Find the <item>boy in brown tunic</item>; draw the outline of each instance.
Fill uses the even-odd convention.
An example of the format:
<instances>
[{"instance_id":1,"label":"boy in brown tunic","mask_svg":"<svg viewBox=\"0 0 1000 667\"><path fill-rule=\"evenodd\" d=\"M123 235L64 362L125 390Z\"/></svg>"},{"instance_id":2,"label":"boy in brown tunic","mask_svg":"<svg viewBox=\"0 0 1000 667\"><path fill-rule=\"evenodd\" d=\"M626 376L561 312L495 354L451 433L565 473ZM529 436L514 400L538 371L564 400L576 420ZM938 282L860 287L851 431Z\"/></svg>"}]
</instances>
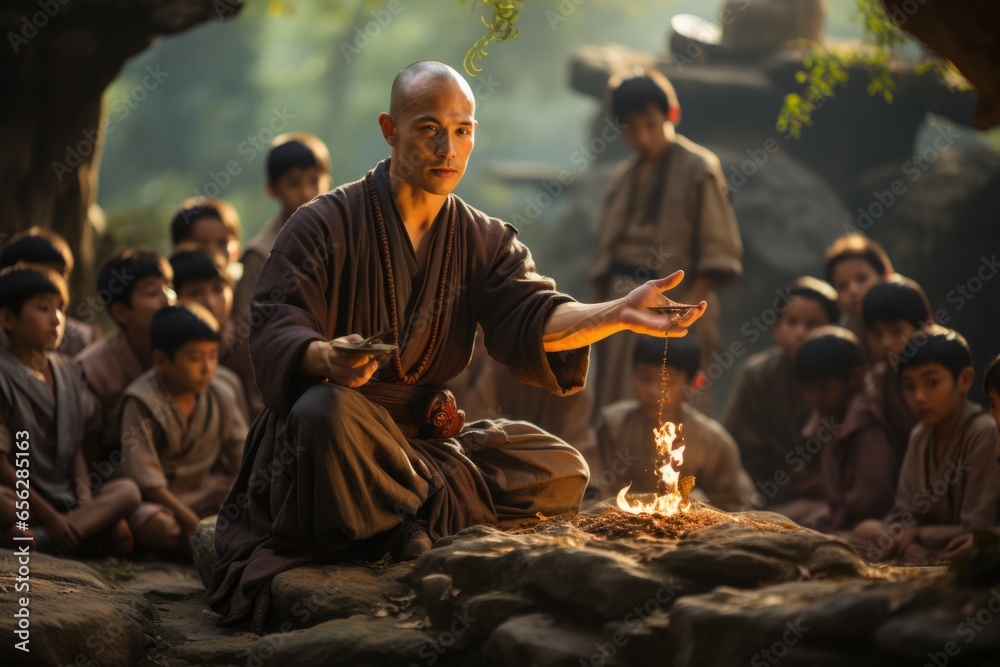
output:
<instances>
[{"instance_id":1,"label":"boy in brown tunic","mask_svg":"<svg viewBox=\"0 0 1000 667\"><path fill-rule=\"evenodd\" d=\"M754 488L741 463L738 447L732 438L718 422L702 414L685 399L685 388L698 382L701 346L691 337L671 341L668 346L667 367L670 376L667 388L669 399L664 402L662 419L683 425L684 451L680 475L697 477L694 497L699 497L722 509L739 510L748 504ZM603 461L602 469L591 471L593 483L599 483L605 495L615 495L623 487L631 483L630 493L651 493L657 490L658 473L655 469L656 451L653 429L658 426L657 415L662 392L661 373L663 340L641 337L634 351L634 378L636 399L625 399L603 409L597 421L598 445Z\"/></svg>"},{"instance_id":2,"label":"boy in brown tunic","mask_svg":"<svg viewBox=\"0 0 1000 667\"><path fill-rule=\"evenodd\" d=\"M905 453L911 430L919 422L906 403L903 393L901 379L895 368L915 333L932 322L929 301L917 283L898 274L893 274L890 278L873 286L864 297L862 308L866 334L876 362L870 371L866 390L889 425L893 444L901 461Z\"/></svg>"},{"instance_id":3,"label":"boy in brown tunic","mask_svg":"<svg viewBox=\"0 0 1000 667\"><path fill-rule=\"evenodd\" d=\"M132 551L132 538L124 519L139 503L138 489L130 480L95 481L88 473L81 447L83 434L94 429L100 418L97 406L84 391L79 368L70 359L53 351L59 341L63 319L62 309L67 299L67 288L60 274L45 267L19 263L0 272L0 322L9 339L10 349L0 348L0 485L14 491L21 509L29 507L18 520L29 522L37 549L71 555L80 554L95 537L102 544L98 552L124 556ZM22 478L23 470L30 470L30 478Z\"/></svg>"},{"instance_id":4,"label":"boy in brown tunic","mask_svg":"<svg viewBox=\"0 0 1000 667\"><path fill-rule=\"evenodd\" d=\"M553 282L537 273L530 254L511 227L472 208L451 193L462 177L474 143L475 103L470 87L458 73L442 63L421 62L404 69L393 82L389 112L379 115L379 125L392 153L362 180L339 187L298 209L281 232L264 266L251 306L263 322L251 332L250 346L265 407L252 426L240 474L220 514L216 531L217 565L209 587L209 601L228 624L250 617L253 629L262 627L269 603L269 581L276 573L320 557L416 557L436 539L475 524L530 520L577 511L589 476L584 459L570 446L525 422L483 421L466 427L442 385L468 366L477 324L484 328L486 349L521 381L565 395L584 385L591 342L625 329L651 335L674 335L704 313L704 302L684 319L648 310L673 303L661 293L681 282L681 274L645 284L618 301L583 305L555 291ZM396 350L357 344L374 335L399 346Z\"/></svg>"},{"instance_id":5,"label":"boy in brown tunic","mask_svg":"<svg viewBox=\"0 0 1000 667\"><path fill-rule=\"evenodd\" d=\"M837 294L830 284L806 275L794 281L775 306L773 334L778 345L749 357L739 373L729 396L722 423L738 444L744 464L757 490L753 503L758 509L765 506L795 518L807 516L818 509L822 495L819 456L809 455L808 459L795 451L807 442L801 433L811 412L795 374L793 364L795 354L809 332L817 327L836 323L840 313L836 302Z\"/></svg>"},{"instance_id":6,"label":"boy in brown tunic","mask_svg":"<svg viewBox=\"0 0 1000 667\"><path fill-rule=\"evenodd\" d=\"M695 328L702 346L703 362L707 363L720 344L716 289L742 275L742 244L727 185L716 154L674 132L680 117L680 107L672 84L658 71L649 70L612 79L609 88L611 112L621 125L623 136L636 155L619 166L607 186L597 232L597 251L590 274L598 301L620 297L649 279L662 277L676 270L684 270L690 280L677 300L695 304L704 299L713 305L708 316ZM599 409L621 399L632 397L632 352L637 339L629 333L604 341L595 351L597 365L595 407ZM711 410L708 393L699 397L704 409Z\"/></svg>"},{"instance_id":7,"label":"boy in brown tunic","mask_svg":"<svg viewBox=\"0 0 1000 667\"><path fill-rule=\"evenodd\" d=\"M121 397L127 386L152 365L149 326L154 314L169 303L173 296L171 287L172 269L166 259L154 252L141 249L129 249L110 259L99 270L97 282L97 300L107 306L108 312L118 327L117 333L86 348L75 359L82 369L87 389L96 397L102 411L102 429L96 440L86 442L84 453L89 466L97 466L105 460L120 464L120 415Z\"/></svg>"},{"instance_id":8,"label":"boy in brown tunic","mask_svg":"<svg viewBox=\"0 0 1000 667\"><path fill-rule=\"evenodd\" d=\"M200 518L218 512L239 468L247 427L238 396L231 386L217 379L219 336L214 318L202 308L193 305L166 307L154 316L151 326L154 366L129 385L122 403L122 434L123 472L140 486L144 502L129 519L138 546L190 552L189 540Z\"/></svg>"},{"instance_id":9,"label":"boy in brown tunic","mask_svg":"<svg viewBox=\"0 0 1000 667\"><path fill-rule=\"evenodd\" d=\"M883 516L892 506L900 460L883 416L864 391L865 374L861 348L853 333L841 327L830 326L814 329L797 353L795 359L796 376L803 387L806 400L813 408L813 413L803 432L806 438L815 440L819 448L825 504L819 512L802 520L804 524L825 532L846 533L863 520Z\"/></svg>"},{"instance_id":10,"label":"boy in brown tunic","mask_svg":"<svg viewBox=\"0 0 1000 667\"><path fill-rule=\"evenodd\" d=\"M894 506L883 521L866 521L855 529L852 541L862 554L871 560L896 558L909 561L932 561L957 555L954 546L976 530L988 530L996 525L1000 490L1000 438L994 418L980 406L966 399L974 376L971 353L960 333L934 326L914 334L908 349L901 355L899 368L906 400L920 422L913 430L900 474Z\"/></svg>"}]
</instances>

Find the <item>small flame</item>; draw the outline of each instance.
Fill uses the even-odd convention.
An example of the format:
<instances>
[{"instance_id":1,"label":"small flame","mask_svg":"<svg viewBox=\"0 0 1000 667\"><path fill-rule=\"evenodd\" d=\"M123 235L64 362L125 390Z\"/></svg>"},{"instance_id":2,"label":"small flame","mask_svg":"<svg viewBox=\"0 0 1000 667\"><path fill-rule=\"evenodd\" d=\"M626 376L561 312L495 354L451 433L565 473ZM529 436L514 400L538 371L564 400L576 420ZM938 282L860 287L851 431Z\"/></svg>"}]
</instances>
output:
<instances>
[{"instance_id":1,"label":"small flame","mask_svg":"<svg viewBox=\"0 0 1000 667\"><path fill-rule=\"evenodd\" d=\"M653 431L656 444L657 458L656 462L658 475L657 492L652 500L647 503L636 500L634 504L627 499L627 494L632 483L618 491L617 504L620 509L631 514L649 513L670 516L680 511L688 512L690 505L686 493L681 490L679 468L683 463L683 454L685 447L682 435L682 426L669 421L662 424ZM674 448L674 443L680 437L679 447Z\"/></svg>"}]
</instances>

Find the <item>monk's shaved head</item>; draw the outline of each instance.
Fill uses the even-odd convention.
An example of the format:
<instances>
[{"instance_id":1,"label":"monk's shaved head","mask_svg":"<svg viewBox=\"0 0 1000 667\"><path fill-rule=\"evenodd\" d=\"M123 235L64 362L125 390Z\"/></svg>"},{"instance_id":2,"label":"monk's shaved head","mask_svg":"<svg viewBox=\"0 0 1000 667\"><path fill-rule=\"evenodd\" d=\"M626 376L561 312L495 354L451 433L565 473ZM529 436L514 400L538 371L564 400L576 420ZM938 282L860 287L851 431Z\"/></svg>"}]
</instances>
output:
<instances>
[{"instance_id":1,"label":"monk's shaved head","mask_svg":"<svg viewBox=\"0 0 1000 667\"><path fill-rule=\"evenodd\" d=\"M467 96L474 108L475 104L475 98L470 86L463 76L447 64L437 61L418 61L403 69L395 78L391 87L389 111L389 115L396 116L410 105L414 94L419 94L423 92L423 84L429 81L455 82Z\"/></svg>"}]
</instances>

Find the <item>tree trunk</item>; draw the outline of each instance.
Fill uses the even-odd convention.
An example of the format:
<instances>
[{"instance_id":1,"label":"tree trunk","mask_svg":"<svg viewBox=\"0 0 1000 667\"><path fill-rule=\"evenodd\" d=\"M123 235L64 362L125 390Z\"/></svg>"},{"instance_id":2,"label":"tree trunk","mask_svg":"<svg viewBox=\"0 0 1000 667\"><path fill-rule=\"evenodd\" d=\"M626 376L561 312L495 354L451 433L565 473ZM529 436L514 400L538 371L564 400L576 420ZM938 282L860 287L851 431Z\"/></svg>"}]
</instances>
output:
<instances>
[{"instance_id":1,"label":"tree trunk","mask_svg":"<svg viewBox=\"0 0 1000 667\"><path fill-rule=\"evenodd\" d=\"M891 20L905 32L911 35L939 56L951 62L976 90L977 96L974 114L974 126L979 129L986 129L1000 124L1000 42L996 39L1000 31L1000 17L995 0L880 0Z\"/></svg>"},{"instance_id":2,"label":"tree trunk","mask_svg":"<svg viewBox=\"0 0 1000 667\"><path fill-rule=\"evenodd\" d=\"M210 19L224 20L237 15L243 0L39 0L8 2L0 11L0 27L5 43L0 53L0 87L7 102L0 106L0 207L3 218L0 239L34 225L52 229L63 235L77 255L78 276L92 273L94 262L88 213L95 202L101 149L109 124L116 121L102 113L102 94L129 58L148 47L157 36L179 32ZM158 73L151 66L142 86L136 86L128 100L138 102L159 82Z\"/></svg>"}]
</instances>

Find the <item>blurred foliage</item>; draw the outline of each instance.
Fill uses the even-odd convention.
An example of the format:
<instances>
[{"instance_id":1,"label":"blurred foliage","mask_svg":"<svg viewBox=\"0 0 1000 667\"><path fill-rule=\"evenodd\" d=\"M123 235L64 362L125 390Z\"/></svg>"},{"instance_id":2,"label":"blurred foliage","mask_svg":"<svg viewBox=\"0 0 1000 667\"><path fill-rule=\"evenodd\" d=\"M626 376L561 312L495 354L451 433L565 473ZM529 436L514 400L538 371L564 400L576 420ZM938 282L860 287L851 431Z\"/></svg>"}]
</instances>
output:
<instances>
[{"instance_id":1,"label":"blurred foliage","mask_svg":"<svg viewBox=\"0 0 1000 667\"><path fill-rule=\"evenodd\" d=\"M501 42L516 37L518 33L513 24L519 19L524 2L499 0L473 0L473 11L480 2L488 8L492 8L492 17L488 22L485 17L481 17L481 21L487 29L487 33L476 41L466 54L462 64L466 74L477 77L483 70L480 63L487 55L486 47L493 42ZM463 4L468 0L457 0Z\"/></svg>"},{"instance_id":2,"label":"blurred foliage","mask_svg":"<svg viewBox=\"0 0 1000 667\"><path fill-rule=\"evenodd\" d=\"M846 86L849 80L849 70L857 65L867 67L870 79L866 89L870 96L881 96L886 103L892 103L895 84L890 67L900 50L914 43L890 19L878 0L855 0L856 6L855 18L861 26L861 42L858 47L847 50L832 49L813 44L802 65L805 69L796 73L796 81L804 86L804 92L787 94L779 113L775 128L799 139L804 126L812 126L812 113L826 99L833 96L837 88ZM956 88L963 87L961 76L949 64L932 54L925 52L925 60L916 65L916 71L921 74L936 73Z\"/></svg>"}]
</instances>

